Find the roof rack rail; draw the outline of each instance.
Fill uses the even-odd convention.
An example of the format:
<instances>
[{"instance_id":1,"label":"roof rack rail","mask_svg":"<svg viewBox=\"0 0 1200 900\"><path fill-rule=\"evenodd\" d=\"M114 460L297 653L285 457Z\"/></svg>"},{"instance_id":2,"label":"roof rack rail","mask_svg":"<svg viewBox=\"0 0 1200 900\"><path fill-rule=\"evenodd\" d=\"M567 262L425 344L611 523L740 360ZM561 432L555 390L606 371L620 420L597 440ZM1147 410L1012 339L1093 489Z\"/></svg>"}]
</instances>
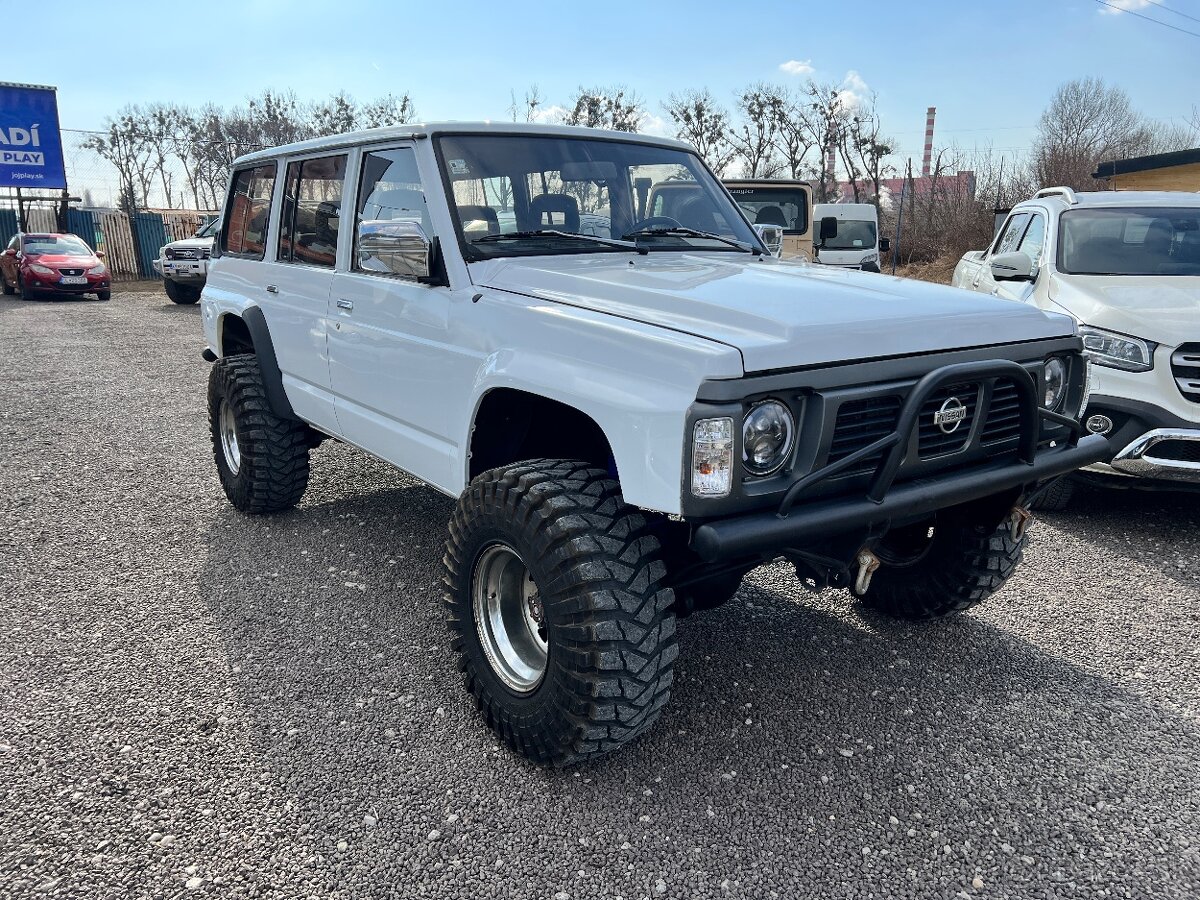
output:
<instances>
[{"instance_id":1,"label":"roof rack rail","mask_svg":"<svg viewBox=\"0 0 1200 900\"><path fill-rule=\"evenodd\" d=\"M1070 187L1064 186L1058 186L1054 187L1046 188L1037 191L1034 199L1053 196L1062 196L1069 205L1077 205L1078 200L1074 191Z\"/></svg>"}]
</instances>

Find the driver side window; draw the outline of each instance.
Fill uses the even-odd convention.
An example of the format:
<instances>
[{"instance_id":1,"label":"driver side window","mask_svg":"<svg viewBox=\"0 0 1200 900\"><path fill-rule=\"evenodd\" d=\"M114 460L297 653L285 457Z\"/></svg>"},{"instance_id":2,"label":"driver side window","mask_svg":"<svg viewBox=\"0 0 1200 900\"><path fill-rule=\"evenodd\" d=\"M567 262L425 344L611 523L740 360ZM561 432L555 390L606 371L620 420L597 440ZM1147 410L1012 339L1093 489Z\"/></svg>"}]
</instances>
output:
<instances>
[{"instance_id":1,"label":"driver side window","mask_svg":"<svg viewBox=\"0 0 1200 900\"><path fill-rule=\"evenodd\" d=\"M1029 213L1022 212L1011 215L1004 227L992 251L992 255L996 255L1016 251L1030 217Z\"/></svg>"}]
</instances>

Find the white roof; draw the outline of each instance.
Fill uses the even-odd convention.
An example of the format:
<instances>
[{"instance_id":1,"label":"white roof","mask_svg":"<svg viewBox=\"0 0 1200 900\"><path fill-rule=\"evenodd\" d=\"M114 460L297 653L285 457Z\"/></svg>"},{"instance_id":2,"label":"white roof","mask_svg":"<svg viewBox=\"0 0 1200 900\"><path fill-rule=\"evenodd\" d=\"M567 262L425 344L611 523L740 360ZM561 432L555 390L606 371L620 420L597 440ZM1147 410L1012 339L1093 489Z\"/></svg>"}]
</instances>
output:
<instances>
[{"instance_id":1,"label":"white roof","mask_svg":"<svg viewBox=\"0 0 1200 900\"><path fill-rule=\"evenodd\" d=\"M481 122L444 122L418 123L376 128L312 139L254 152L238 158L234 163L235 168L244 163L275 158L282 155L300 154L335 148L405 139L433 137L442 134L518 134L617 140L694 151L692 146L682 141L634 133L570 126L485 121Z\"/></svg>"}]
</instances>

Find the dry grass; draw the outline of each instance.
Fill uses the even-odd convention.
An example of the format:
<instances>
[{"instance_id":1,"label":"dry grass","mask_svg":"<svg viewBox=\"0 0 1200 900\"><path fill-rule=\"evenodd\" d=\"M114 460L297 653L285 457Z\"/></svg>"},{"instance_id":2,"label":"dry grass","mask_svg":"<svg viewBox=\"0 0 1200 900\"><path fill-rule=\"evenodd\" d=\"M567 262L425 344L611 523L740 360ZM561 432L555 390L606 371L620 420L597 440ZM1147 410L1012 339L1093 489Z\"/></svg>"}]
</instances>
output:
<instances>
[{"instance_id":1,"label":"dry grass","mask_svg":"<svg viewBox=\"0 0 1200 900\"><path fill-rule=\"evenodd\" d=\"M935 260L925 263L916 263L905 266L899 266L896 273L898 276L942 284L949 284L959 257L955 256L942 256Z\"/></svg>"}]
</instances>

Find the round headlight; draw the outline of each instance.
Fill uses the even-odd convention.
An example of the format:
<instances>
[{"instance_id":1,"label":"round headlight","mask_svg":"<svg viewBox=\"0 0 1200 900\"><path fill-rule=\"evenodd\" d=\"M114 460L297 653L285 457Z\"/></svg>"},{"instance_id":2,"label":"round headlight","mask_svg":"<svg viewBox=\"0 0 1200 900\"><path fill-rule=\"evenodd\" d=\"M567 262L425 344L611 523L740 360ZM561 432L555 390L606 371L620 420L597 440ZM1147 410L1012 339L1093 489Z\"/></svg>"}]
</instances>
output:
<instances>
[{"instance_id":1,"label":"round headlight","mask_svg":"<svg viewBox=\"0 0 1200 900\"><path fill-rule=\"evenodd\" d=\"M1043 405L1049 409L1056 409L1065 397L1067 380L1067 366L1064 360L1058 357L1053 357L1046 361L1043 372Z\"/></svg>"},{"instance_id":2,"label":"round headlight","mask_svg":"<svg viewBox=\"0 0 1200 900\"><path fill-rule=\"evenodd\" d=\"M779 469L785 462L792 448L795 435L795 424L790 410L779 401L768 400L753 406L746 415L743 423L742 446L743 464L749 473L759 476L769 475Z\"/></svg>"}]
</instances>

